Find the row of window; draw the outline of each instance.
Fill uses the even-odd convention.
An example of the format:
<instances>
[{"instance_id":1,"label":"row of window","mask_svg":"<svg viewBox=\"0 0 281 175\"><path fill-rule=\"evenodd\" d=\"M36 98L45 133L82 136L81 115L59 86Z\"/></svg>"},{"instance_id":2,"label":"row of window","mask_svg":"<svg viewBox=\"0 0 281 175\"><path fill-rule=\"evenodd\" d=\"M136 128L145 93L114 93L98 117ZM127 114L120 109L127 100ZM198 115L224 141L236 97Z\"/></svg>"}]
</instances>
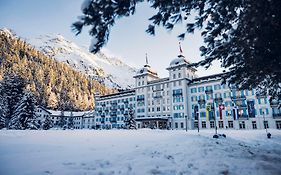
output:
<instances>
[{"instance_id":1,"label":"row of window","mask_svg":"<svg viewBox=\"0 0 281 175\"><path fill-rule=\"evenodd\" d=\"M98 122L107 121L107 122L112 120L112 118L106 118L108 117L104 118L96 118L96 122ZM125 117L116 117L116 120L119 121L124 121L125 119Z\"/></svg>"},{"instance_id":2,"label":"row of window","mask_svg":"<svg viewBox=\"0 0 281 175\"><path fill-rule=\"evenodd\" d=\"M158 112L161 111L161 107L157 107L153 108L155 107L150 108L149 106L148 111L149 112L156 112L154 111ZM168 106L164 106L162 107L163 111L170 111L170 107Z\"/></svg>"},{"instance_id":3,"label":"row of window","mask_svg":"<svg viewBox=\"0 0 281 175\"><path fill-rule=\"evenodd\" d=\"M110 104L115 103L122 103L130 101L131 103L131 101L135 101L135 97L128 97L130 98L125 98L116 100L112 100L104 102L97 102L97 106L100 105Z\"/></svg>"},{"instance_id":4,"label":"row of window","mask_svg":"<svg viewBox=\"0 0 281 175\"><path fill-rule=\"evenodd\" d=\"M196 88L196 87L190 89L191 94L192 93L203 92L205 93L205 91L214 90L212 89L216 90L225 89L230 89L225 85L215 84L217 85L212 85L214 86L210 85L205 87L200 87ZM237 96L241 95L242 96L246 95L247 96L251 95L255 95L255 94L254 90L240 90L238 91L231 91L235 94L232 95L234 96L238 95Z\"/></svg>"},{"instance_id":5,"label":"row of window","mask_svg":"<svg viewBox=\"0 0 281 175\"><path fill-rule=\"evenodd\" d=\"M259 109L259 114L262 115L264 114L269 115L269 109L267 108L263 108ZM226 110L224 112L226 117L227 116L231 116L233 115L233 111L231 110ZM206 118L206 112L199 112L200 116L200 118ZM242 110L240 110L241 115L245 114L246 116L247 114L246 109ZM220 111L216 110L216 116L219 117L219 112ZM254 115L257 114L256 108L254 111ZM195 116L195 114L193 111L192 116Z\"/></svg>"}]
</instances>

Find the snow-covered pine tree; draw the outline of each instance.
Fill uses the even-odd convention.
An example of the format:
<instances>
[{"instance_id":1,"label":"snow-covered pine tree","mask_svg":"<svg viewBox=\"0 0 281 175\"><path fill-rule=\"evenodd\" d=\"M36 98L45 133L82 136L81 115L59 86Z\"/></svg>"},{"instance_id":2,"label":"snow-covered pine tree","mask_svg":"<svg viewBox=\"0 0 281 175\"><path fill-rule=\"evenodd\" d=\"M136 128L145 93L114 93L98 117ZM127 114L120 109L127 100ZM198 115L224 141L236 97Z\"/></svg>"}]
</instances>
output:
<instances>
[{"instance_id":1,"label":"snow-covered pine tree","mask_svg":"<svg viewBox=\"0 0 281 175\"><path fill-rule=\"evenodd\" d=\"M58 127L65 129L67 127L67 123L66 118L64 115L64 111L61 111L61 116L59 117L58 124L57 122Z\"/></svg>"},{"instance_id":2,"label":"snow-covered pine tree","mask_svg":"<svg viewBox=\"0 0 281 175\"><path fill-rule=\"evenodd\" d=\"M40 126L39 126L36 113L35 100L35 99L32 93L30 92L25 92L22 98L18 104L17 103L17 107L9 123L9 128L14 129L23 129L21 130L30 129L39 129Z\"/></svg>"},{"instance_id":3,"label":"snow-covered pine tree","mask_svg":"<svg viewBox=\"0 0 281 175\"><path fill-rule=\"evenodd\" d=\"M1 82L0 91L0 98L1 96L0 105L0 109L1 125L5 124L4 125L5 128L9 129L9 125L10 121L13 116L18 104L22 97L24 92L25 84L24 80L20 77L12 73L8 72L6 72L4 76L4 78Z\"/></svg>"},{"instance_id":4,"label":"snow-covered pine tree","mask_svg":"<svg viewBox=\"0 0 281 175\"><path fill-rule=\"evenodd\" d=\"M126 128L132 130L132 129L136 129L136 123L134 115L134 111L131 107L128 112L128 114L127 118L125 122Z\"/></svg>"},{"instance_id":5,"label":"snow-covered pine tree","mask_svg":"<svg viewBox=\"0 0 281 175\"><path fill-rule=\"evenodd\" d=\"M6 107L7 109L6 104L4 98L3 91L1 89L2 85L0 81L0 129L5 128L5 119Z\"/></svg>"},{"instance_id":6,"label":"snow-covered pine tree","mask_svg":"<svg viewBox=\"0 0 281 175\"><path fill-rule=\"evenodd\" d=\"M74 121L73 114L71 111L71 114L67 124L68 129L74 129Z\"/></svg>"},{"instance_id":7,"label":"snow-covered pine tree","mask_svg":"<svg viewBox=\"0 0 281 175\"><path fill-rule=\"evenodd\" d=\"M42 129L47 130L53 127L54 125L54 124L50 117L49 116L45 116L44 119L43 123L42 124Z\"/></svg>"},{"instance_id":8,"label":"snow-covered pine tree","mask_svg":"<svg viewBox=\"0 0 281 175\"><path fill-rule=\"evenodd\" d=\"M6 113L5 110L6 109L3 97L0 93L0 129L5 128L5 115L4 114ZM1 86L1 83L0 85ZM0 88L1 90L1 87Z\"/></svg>"}]
</instances>

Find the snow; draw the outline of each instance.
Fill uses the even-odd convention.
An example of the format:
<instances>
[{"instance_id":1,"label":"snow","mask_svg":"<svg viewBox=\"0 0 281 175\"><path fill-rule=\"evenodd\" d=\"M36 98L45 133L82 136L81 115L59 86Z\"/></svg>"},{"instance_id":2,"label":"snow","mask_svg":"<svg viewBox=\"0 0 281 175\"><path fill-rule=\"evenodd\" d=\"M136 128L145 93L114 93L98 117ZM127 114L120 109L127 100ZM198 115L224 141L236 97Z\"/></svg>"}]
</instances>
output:
<instances>
[{"instance_id":1,"label":"snow","mask_svg":"<svg viewBox=\"0 0 281 175\"><path fill-rule=\"evenodd\" d=\"M10 175L11 174L27 174L31 175L44 174L56 174L60 175L69 174L101 174L105 175L112 174L128 174L132 175L157 174L161 175L182 174L250 174L254 175L271 174L281 174L281 130L269 130L272 134L272 138L267 140L265 130L223 130L228 138L212 139L213 130L202 130L199 135L197 131L155 130L142 129L140 130L61 130L37 131L18 131L0 130L0 174Z\"/></svg>"},{"instance_id":2,"label":"snow","mask_svg":"<svg viewBox=\"0 0 281 175\"><path fill-rule=\"evenodd\" d=\"M128 65L123 62L118 58L109 56L101 52L96 54L92 54L86 49L66 39L62 35L52 34L42 35L41 36L29 39L28 42L35 46L39 50L58 61L67 63L75 69L99 81L104 83L108 87L125 89L133 87L134 83L133 75L136 73L136 69Z\"/></svg>"}]
</instances>

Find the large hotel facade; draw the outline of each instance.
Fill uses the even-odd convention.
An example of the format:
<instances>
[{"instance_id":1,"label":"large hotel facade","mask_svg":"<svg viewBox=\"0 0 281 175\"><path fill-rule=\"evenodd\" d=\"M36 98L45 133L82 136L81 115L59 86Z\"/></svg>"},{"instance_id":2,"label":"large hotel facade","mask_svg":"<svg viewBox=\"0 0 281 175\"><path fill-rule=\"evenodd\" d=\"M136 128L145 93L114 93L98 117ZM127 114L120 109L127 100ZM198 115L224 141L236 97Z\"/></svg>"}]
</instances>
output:
<instances>
[{"instance_id":1,"label":"large hotel facade","mask_svg":"<svg viewBox=\"0 0 281 175\"><path fill-rule=\"evenodd\" d=\"M135 88L133 89L113 94L101 96L97 94L95 97L95 127L107 129L125 127L125 121L129 114L129 110L134 110L137 128L181 129L214 128L217 126L218 128L247 129L255 129L274 128L281 129L281 109L277 109L277 104L269 104L269 97L256 94L256 90L239 90L234 87L230 88L226 85L221 85L221 74L219 74L203 77L199 77L195 74L196 69L190 66L190 64L183 55L179 55L176 59L172 60L167 70L169 71L169 77L160 79L156 73L147 62L134 76L135 82Z\"/></svg>"}]
</instances>

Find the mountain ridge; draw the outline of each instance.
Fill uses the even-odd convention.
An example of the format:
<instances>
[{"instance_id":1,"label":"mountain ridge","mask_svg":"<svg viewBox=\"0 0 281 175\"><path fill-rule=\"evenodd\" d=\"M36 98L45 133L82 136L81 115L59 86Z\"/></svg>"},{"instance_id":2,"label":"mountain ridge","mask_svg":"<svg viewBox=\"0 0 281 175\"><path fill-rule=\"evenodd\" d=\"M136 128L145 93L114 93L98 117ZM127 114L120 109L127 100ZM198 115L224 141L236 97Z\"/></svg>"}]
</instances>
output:
<instances>
[{"instance_id":1,"label":"mountain ridge","mask_svg":"<svg viewBox=\"0 0 281 175\"><path fill-rule=\"evenodd\" d=\"M58 61L67 63L75 69L89 76L93 79L98 81L108 87L118 89L125 89L132 88L134 85L133 75L136 73L136 68L132 67L128 65L118 58L106 55L106 53L100 52L94 55L84 48L79 46L75 43L66 39L66 38L59 34L58 35L50 34L40 35L39 37L31 38L27 40L30 44L50 57L55 59Z\"/></svg>"}]
</instances>

